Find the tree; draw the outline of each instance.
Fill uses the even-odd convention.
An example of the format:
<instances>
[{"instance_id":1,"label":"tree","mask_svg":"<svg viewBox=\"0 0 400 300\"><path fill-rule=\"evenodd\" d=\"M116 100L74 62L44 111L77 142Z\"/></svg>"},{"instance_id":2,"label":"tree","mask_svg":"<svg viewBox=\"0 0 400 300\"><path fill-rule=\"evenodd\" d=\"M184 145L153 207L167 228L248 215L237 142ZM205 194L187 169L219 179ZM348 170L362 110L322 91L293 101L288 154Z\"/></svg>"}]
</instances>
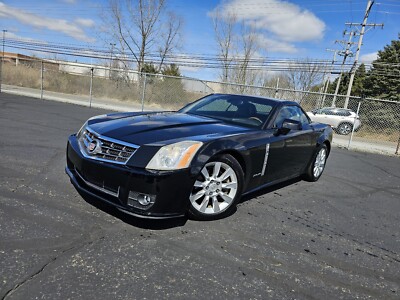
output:
<instances>
[{"instance_id":1,"label":"tree","mask_svg":"<svg viewBox=\"0 0 400 300\"><path fill-rule=\"evenodd\" d=\"M400 40L393 40L390 45L385 46L383 50L378 51L378 58L372 63L372 67L368 73L365 82L365 92L366 96L371 97L385 99L389 100L400 101Z\"/></svg>"},{"instance_id":2,"label":"tree","mask_svg":"<svg viewBox=\"0 0 400 300\"><path fill-rule=\"evenodd\" d=\"M234 45L234 27L237 21L235 14L230 14L223 16L220 9L217 9L212 17L214 26L215 37L218 45L219 57L221 62L222 68L221 80L228 83L232 63L233 59Z\"/></svg>"},{"instance_id":3,"label":"tree","mask_svg":"<svg viewBox=\"0 0 400 300\"><path fill-rule=\"evenodd\" d=\"M359 97L363 96L365 92L364 90L364 86L366 78L366 74L367 76L365 65L362 63L356 70L351 94L354 96L358 96ZM350 78L350 73L346 72L342 74L342 76L338 93L340 95L346 95ZM333 82L329 84L327 92L333 94L335 91L338 79L336 78Z\"/></svg>"},{"instance_id":4,"label":"tree","mask_svg":"<svg viewBox=\"0 0 400 300\"><path fill-rule=\"evenodd\" d=\"M230 82L242 85L238 87L230 87L234 90L230 92L238 92L242 93L246 92L244 85L253 85L255 82L259 73L252 68L252 60L261 50L258 40L258 36L254 28L245 24L244 22L237 24L237 18L235 14L229 12L224 14L218 9L212 14L215 36L217 43L219 55L219 59L222 70L220 78L225 82Z\"/></svg>"},{"instance_id":5,"label":"tree","mask_svg":"<svg viewBox=\"0 0 400 300\"><path fill-rule=\"evenodd\" d=\"M133 56L137 66L137 70L141 71L143 66L150 55L158 55L158 72L163 67L166 57L178 47L180 37L181 19L174 14L166 11L166 0L109 0L109 7L105 10L103 19L105 24L105 33L108 39L116 42L118 45L115 50L122 57Z\"/></svg>"},{"instance_id":6,"label":"tree","mask_svg":"<svg viewBox=\"0 0 400 300\"><path fill-rule=\"evenodd\" d=\"M162 73L163 75L172 76L180 77L181 76L179 68L180 67L175 64L171 64L169 65L165 65L162 70Z\"/></svg>"},{"instance_id":7,"label":"tree","mask_svg":"<svg viewBox=\"0 0 400 300\"><path fill-rule=\"evenodd\" d=\"M314 62L309 59L299 61L290 63L288 67L288 71L286 71L286 75L290 85L290 88L295 90L302 91L310 91L313 86L320 84L323 78L323 74L325 66L318 63Z\"/></svg>"},{"instance_id":8,"label":"tree","mask_svg":"<svg viewBox=\"0 0 400 300\"><path fill-rule=\"evenodd\" d=\"M142 73L153 74L157 74L158 72L158 71L154 64L152 63L144 63L140 71Z\"/></svg>"}]
</instances>

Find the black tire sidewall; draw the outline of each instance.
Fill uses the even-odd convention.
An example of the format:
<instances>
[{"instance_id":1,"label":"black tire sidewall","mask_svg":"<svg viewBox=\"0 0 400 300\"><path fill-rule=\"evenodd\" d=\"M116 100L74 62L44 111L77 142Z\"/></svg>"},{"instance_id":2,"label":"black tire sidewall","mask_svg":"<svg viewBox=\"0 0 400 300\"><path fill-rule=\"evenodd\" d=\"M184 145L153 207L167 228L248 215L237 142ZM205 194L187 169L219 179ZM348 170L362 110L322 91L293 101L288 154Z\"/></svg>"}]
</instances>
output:
<instances>
[{"instance_id":1,"label":"black tire sidewall","mask_svg":"<svg viewBox=\"0 0 400 300\"><path fill-rule=\"evenodd\" d=\"M241 166L237 160L233 156L229 154L223 154L221 155L217 155L213 157L204 165L202 169L203 169L205 165L211 162L222 162L228 165L232 168L235 173L237 178L238 184L237 192L234 199L228 207L221 212L216 214L211 215L202 213L197 210L189 202L188 217L195 220L208 221L220 219L228 216L232 214L236 209L236 205L240 199L242 194L244 179L244 174Z\"/></svg>"},{"instance_id":2,"label":"black tire sidewall","mask_svg":"<svg viewBox=\"0 0 400 300\"><path fill-rule=\"evenodd\" d=\"M307 171L304 176L307 181L315 182L316 181L320 178L324 171L326 166L327 159L329 154L327 146L324 144L323 144L319 147L318 147L308 168L307 167ZM324 168L319 176L317 177L314 176L314 172L313 172L317 156L321 150L321 149L325 149L326 153Z\"/></svg>"}]
</instances>

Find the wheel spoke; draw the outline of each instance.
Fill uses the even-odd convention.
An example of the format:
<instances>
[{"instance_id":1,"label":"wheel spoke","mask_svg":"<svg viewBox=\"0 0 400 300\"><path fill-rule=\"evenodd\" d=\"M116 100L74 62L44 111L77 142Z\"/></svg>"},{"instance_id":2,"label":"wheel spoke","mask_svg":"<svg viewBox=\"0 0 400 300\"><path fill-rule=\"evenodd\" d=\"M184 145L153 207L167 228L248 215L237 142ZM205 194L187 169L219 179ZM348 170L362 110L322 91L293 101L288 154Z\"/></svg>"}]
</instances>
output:
<instances>
[{"instance_id":1,"label":"wheel spoke","mask_svg":"<svg viewBox=\"0 0 400 300\"><path fill-rule=\"evenodd\" d=\"M209 196L206 196L202 202L200 206L199 210L204 213L206 210L209 203Z\"/></svg>"},{"instance_id":2,"label":"wheel spoke","mask_svg":"<svg viewBox=\"0 0 400 300\"><path fill-rule=\"evenodd\" d=\"M220 162L216 162L214 166L212 177L214 178L218 178L217 177L220 171L221 165L221 163Z\"/></svg>"},{"instance_id":3,"label":"wheel spoke","mask_svg":"<svg viewBox=\"0 0 400 300\"><path fill-rule=\"evenodd\" d=\"M196 181L194 185L195 187L199 187L202 188L204 184L204 182Z\"/></svg>"},{"instance_id":4,"label":"wheel spoke","mask_svg":"<svg viewBox=\"0 0 400 300\"><path fill-rule=\"evenodd\" d=\"M229 204L232 202L233 198L232 198L229 196L221 192L220 191L219 195L223 200Z\"/></svg>"},{"instance_id":5,"label":"wheel spoke","mask_svg":"<svg viewBox=\"0 0 400 300\"><path fill-rule=\"evenodd\" d=\"M212 196L213 205L213 209L215 213L220 211L219 203L217 198L215 195L213 198Z\"/></svg>"},{"instance_id":6,"label":"wheel spoke","mask_svg":"<svg viewBox=\"0 0 400 300\"><path fill-rule=\"evenodd\" d=\"M233 174L233 172L231 168L229 168L219 177L217 178L221 181L227 180L226 179Z\"/></svg>"},{"instance_id":7,"label":"wheel spoke","mask_svg":"<svg viewBox=\"0 0 400 300\"><path fill-rule=\"evenodd\" d=\"M201 171L201 172L205 178L207 180L210 176L206 167L204 167Z\"/></svg>"},{"instance_id":8,"label":"wheel spoke","mask_svg":"<svg viewBox=\"0 0 400 300\"><path fill-rule=\"evenodd\" d=\"M235 189L237 189L237 182L231 182L227 183L222 183L222 188Z\"/></svg>"},{"instance_id":9,"label":"wheel spoke","mask_svg":"<svg viewBox=\"0 0 400 300\"><path fill-rule=\"evenodd\" d=\"M201 190L199 191L195 194L190 196L190 200L192 203L196 201L202 197L205 193L205 190Z\"/></svg>"}]
</instances>

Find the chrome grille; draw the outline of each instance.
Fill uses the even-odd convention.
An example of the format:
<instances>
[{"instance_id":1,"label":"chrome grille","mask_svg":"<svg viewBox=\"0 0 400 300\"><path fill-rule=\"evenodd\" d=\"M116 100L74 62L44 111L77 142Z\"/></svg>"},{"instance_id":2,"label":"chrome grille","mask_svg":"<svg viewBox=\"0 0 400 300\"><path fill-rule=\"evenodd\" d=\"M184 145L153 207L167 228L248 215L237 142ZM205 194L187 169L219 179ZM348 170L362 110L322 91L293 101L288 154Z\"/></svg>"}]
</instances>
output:
<instances>
[{"instance_id":1,"label":"chrome grille","mask_svg":"<svg viewBox=\"0 0 400 300\"><path fill-rule=\"evenodd\" d=\"M125 164L130 158L134 153L137 150L138 146L131 144L126 143L102 136L96 133L92 130L87 127L78 135L79 143L82 153L87 157L99 160L121 164ZM92 149L90 149L91 144L96 146Z\"/></svg>"}]
</instances>

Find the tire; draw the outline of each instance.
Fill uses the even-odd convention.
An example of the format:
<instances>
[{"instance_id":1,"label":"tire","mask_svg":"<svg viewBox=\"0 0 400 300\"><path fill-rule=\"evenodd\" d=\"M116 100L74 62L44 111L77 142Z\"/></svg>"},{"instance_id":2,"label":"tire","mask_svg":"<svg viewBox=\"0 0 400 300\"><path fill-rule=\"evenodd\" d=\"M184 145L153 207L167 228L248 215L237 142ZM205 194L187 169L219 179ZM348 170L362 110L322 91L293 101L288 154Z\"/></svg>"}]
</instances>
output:
<instances>
[{"instance_id":1,"label":"tire","mask_svg":"<svg viewBox=\"0 0 400 300\"><path fill-rule=\"evenodd\" d=\"M189 196L190 205L189 206L188 214L191 219L207 221L223 218L230 215L235 211L237 202L239 201L242 192L244 176L243 171L239 163L233 156L227 154L216 156L208 161L201 171L195 183Z\"/></svg>"},{"instance_id":2,"label":"tire","mask_svg":"<svg viewBox=\"0 0 400 300\"><path fill-rule=\"evenodd\" d=\"M314 155L313 158L304 175L304 179L308 181L313 182L317 181L321 176L324 170L326 165L326 161L329 154L327 147L324 143L322 146L320 146Z\"/></svg>"},{"instance_id":3,"label":"tire","mask_svg":"<svg viewBox=\"0 0 400 300\"><path fill-rule=\"evenodd\" d=\"M352 132L353 125L349 123L341 123L338 127L337 132L342 135L347 135Z\"/></svg>"}]
</instances>

